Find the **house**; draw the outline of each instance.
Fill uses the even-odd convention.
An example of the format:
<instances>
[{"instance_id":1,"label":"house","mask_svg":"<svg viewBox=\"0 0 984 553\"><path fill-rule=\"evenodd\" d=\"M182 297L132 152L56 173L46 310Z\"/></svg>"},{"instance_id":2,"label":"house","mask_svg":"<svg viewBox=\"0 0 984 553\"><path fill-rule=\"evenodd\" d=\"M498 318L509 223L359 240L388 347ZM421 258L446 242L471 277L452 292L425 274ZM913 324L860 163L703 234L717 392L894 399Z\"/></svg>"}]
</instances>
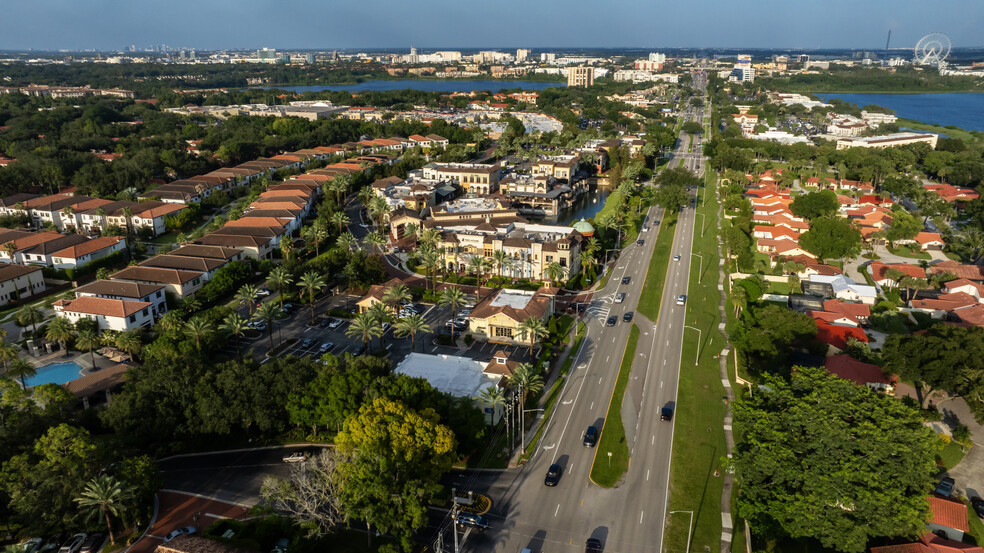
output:
<instances>
[{"instance_id":1,"label":"house","mask_svg":"<svg viewBox=\"0 0 984 553\"><path fill-rule=\"evenodd\" d=\"M14 301L24 299L46 291L42 269L38 267L12 264L0 262L0 307L5 306Z\"/></svg>"},{"instance_id":2,"label":"house","mask_svg":"<svg viewBox=\"0 0 984 553\"><path fill-rule=\"evenodd\" d=\"M920 232L914 237L914 241L919 244L921 251L942 251L946 244L939 233L931 232Z\"/></svg>"},{"instance_id":3,"label":"house","mask_svg":"<svg viewBox=\"0 0 984 553\"><path fill-rule=\"evenodd\" d=\"M851 317L862 325L867 324L870 314L870 309L868 305L862 303L846 302L836 299L829 299L824 301L823 306L823 311Z\"/></svg>"},{"instance_id":4,"label":"house","mask_svg":"<svg viewBox=\"0 0 984 553\"><path fill-rule=\"evenodd\" d=\"M952 293L963 292L975 298L978 302L982 302L984 299L984 285L973 282L967 279L958 279L944 283L943 290L948 294Z\"/></svg>"},{"instance_id":5,"label":"house","mask_svg":"<svg viewBox=\"0 0 984 553\"><path fill-rule=\"evenodd\" d=\"M90 240L85 236L76 234L62 235L55 233L55 236L36 245L26 249L19 253L24 263L51 267L54 263L53 259L54 255L74 246L87 243Z\"/></svg>"},{"instance_id":6,"label":"house","mask_svg":"<svg viewBox=\"0 0 984 553\"><path fill-rule=\"evenodd\" d=\"M131 266L111 275L110 279L143 284L160 284L166 286L177 298L183 298L192 295L204 285L205 280L202 273L198 271L194 271L137 266Z\"/></svg>"},{"instance_id":7,"label":"house","mask_svg":"<svg viewBox=\"0 0 984 553\"><path fill-rule=\"evenodd\" d=\"M496 350L491 359L485 367L483 371L486 375L490 375L498 376L498 386L504 387L508 381L510 377L512 377L516 370L522 363L512 358L510 352L503 350Z\"/></svg>"},{"instance_id":8,"label":"house","mask_svg":"<svg viewBox=\"0 0 984 553\"><path fill-rule=\"evenodd\" d=\"M958 312L965 309L974 307L979 305L978 300L969 294L962 292L951 293L939 295L934 298L912 299L907 303L911 309L920 312L928 314L933 318L938 319L942 319L949 313Z\"/></svg>"},{"instance_id":9,"label":"house","mask_svg":"<svg viewBox=\"0 0 984 553\"><path fill-rule=\"evenodd\" d=\"M803 256L815 259L815 255L804 249L799 245L798 241L784 237L779 239L770 239L764 238L756 240L756 250L762 253L766 253L772 258L783 256L787 257L798 256Z\"/></svg>"},{"instance_id":10,"label":"house","mask_svg":"<svg viewBox=\"0 0 984 553\"><path fill-rule=\"evenodd\" d=\"M480 301L468 316L468 330L475 338L497 343L514 343L528 345L532 343L532 337L523 335L520 330L520 323L533 317L545 321L554 312L556 288L543 287L536 291L508 289L500 289L488 295Z\"/></svg>"},{"instance_id":11,"label":"house","mask_svg":"<svg viewBox=\"0 0 984 553\"><path fill-rule=\"evenodd\" d=\"M862 285L855 283L842 275L831 276L819 275L811 275L809 280L803 282L804 293L811 293L828 298L835 298L847 301L857 301L872 306L877 298L877 292L874 286Z\"/></svg>"},{"instance_id":12,"label":"house","mask_svg":"<svg viewBox=\"0 0 984 553\"><path fill-rule=\"evenodd\" d=\"M158 255L140 263L138 266L201 272L203 279L207 282L213 277L216 271L227 264L227 260L165 254Z\"/></svg>"},{"instance_id":13,"label":"house","mask_svg":"<svg viewBox=\"0 0 984 553\"><path fill-rule=\"evenodd\" d=\"M382 303L384 294L386 290L404 282L400 279L394 278L385 283L377 285L372 285L366 295L356 302L360 313L367 312L375 303Z\"/></svg>"},{"instance_id":14,"label":"house","mask_svg":"<svg viewBox=\"0 0 984 553\"><path fill-rule=\"evenodd\" d=\"M195 257L222 260L229 262L243 260L246 256L241 249L216 245L187 244L168 252L169 255Z\"/></svg>"},{"instance_id":15,"label":"house","mask_svg":"<svg viewBox=\"0 0 984 553\"><path fill-rule=\"evenodd\" d=\"M126 239L122 237L105 236L94 238L58 251L51 255L53 266L57 269L71 269L83 267L92 262L117 252L126 250Z\"/></svg>"},{"instance_id":16,"label":"house","mask_svg":"<svg viewBox=\"0 0 984 553\"><path fill-rule=\"evenodd\" d=\"M35 247L44 243L59 240L65 235L52 231L33 232L21 230L10 230L0 229L0 261L12 263L28 264L28 259L24 256ZM41 254L39 264L44 265L46 258ZM61 249L67 247L68 243L63 245Z\"/></svg>"},{"instance_id":17,"label":"house","mask_svg":"<svg viewBox=\"0 0 984 553\"><path fill-rule=\"evenodd\" d=\"M954 260L947 260L930 265L929 269L930 275L944 274L948 273L953 275L960 279L965 279L980 283L984 283L984 266L973 264L963 264Z\"/></svg>"},{"instance_id":18,"label":"house","mask_svg":"<svg viewBox=\"0 0 984 553\"><path fill-rule=\"evenodd\" d=\"M53 305L56 316L68 319L74 324L84 319L97 321L99 330L127 331L149 326L154 322L150 302L144 302L86 296L70 300L58 300Z\"/></svg>"},{"instance_id":19,"label":"house","mask_svg":"<svg viewBox=\"0 0 984 553\"><path fill-rule=\"evenodd\" d=\"M136 302L151 303L151 310L155 319L167 312L166 292L167 287L161 284L144 284L115 280L96 280L74 290L76 297L93 297L124 300Z\"/></svg>"},{"instance_id":20,"label":"house","mask_svg":"<svg viewBox=\"0 0 984 553\"><path fill-rule=\"evenodd\" d=\"M967 505L959 501L941 497L932 494L928 499L930 507L930 517L926 527L933 533L945 538L959 542L963 541L965 533L970 532Z\"/></svg>"},{"instance_id":21,"label":"house","mask_svg":"<svg viewBox=\"0 0 984 553\"><path fill-rule=\"evenodd\" d=\"M842 351L846 348L848 340L852 338L865 343L869 341L868 337L862 329L856 327L831 324L823 320L816 320L817 328L817 339L833 347L835 350Z\"/></svg>"},{"instance_id":22,"label":"house","mask_svg":"<svg viewBox=\"0 0 984 553\"><path fill-rule=\"evenodd\" d=\"M133 226L137 228L151 228L155 237L164 234L167 230L165 220L168 216L173 216L187 208L189 206L182 204L167 204L163 202L141 202L135 207L131 209L133 213L132 220ZM147 204L162 204L144 207L142 207Z\"/></svg>"},{"instance_id":23,"label":"house","mask_svg":"<svg viewBox=\"0 0 984 553\"><path fill-rule=\"evenodd\" d=\"M846 354L840 354L825 358L825 367L830 373L843 379L852 381L861 386L868 386L876 390L890 394L894 393L894 389L898 379L895 375L886 377L880 366L862 362Z\"/></svg>"},{"instance_id":24,"label":"house","mask_svg":"<svg viewBox=\"0 0 984 553\"><path fill-rule=\"evenodd\" d=\"M244 256L257 260L269 258L272 254L273 248L271 237L266 237L243 234L241 235L212 233L201 237L192 244L197 245L201 245L215 247L230 248L240 250Z\"/></svg>"},{"instance_id":25,"label":"house","mask_svg":"<svg viewBox=\"0 0 984 553\"><path fill-rule=\"evenodd\" d=\"M808 316L812 317L817 321L823 321L831 325L855 327L860 327L860 323L854 316L831 312L823 311L808 310L806 313Z\"/></svg>"},{"instance_id":26,"label":"house","mask_svg":"<svg viewBox=\"0 0 984 553\"><path fill-rule=\"evenodd\" d=\"M931 532L926 532L917 542L874 547L870 548L871 553L984 553L984 548L953 540L943 538Z\"/></svg>"},{"instance_id":27,"label":"house","mask_svg":"<svg viewBox=\"0 0 984 553\"><path fill-rule=\"evenodd\" d=\"M873 281L878 285L882 287L893 287L897 285L897 282L887 275L893 270L902 274L900 278L907 277L921 279L926 279L926 270L919 266L908 264L887 264L880 261L873 261L869 266L869 270Z\"/></svg>"}]
</instances>

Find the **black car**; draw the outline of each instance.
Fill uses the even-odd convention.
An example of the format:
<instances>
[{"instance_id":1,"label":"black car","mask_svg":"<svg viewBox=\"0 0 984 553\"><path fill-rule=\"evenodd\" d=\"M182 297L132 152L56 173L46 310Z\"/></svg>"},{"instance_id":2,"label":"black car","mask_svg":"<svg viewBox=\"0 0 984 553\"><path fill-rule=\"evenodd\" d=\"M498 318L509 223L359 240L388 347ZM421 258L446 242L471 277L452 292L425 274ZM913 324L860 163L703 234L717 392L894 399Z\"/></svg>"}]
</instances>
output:
<instances>
[{"instance_id":1,"label":"black car","mask_svg":"<svg viewBox=\"0 0 984 553\"><path fill-rule=\"evenodd\" d=\"M556 486L559 482L563 471L562 467L558 464L552 464L549 468L545 478L545 485L551 487Z\"/></svg>"},{"instance_id":2,"label":"black car","mask_svg":"<svg viewBox=\"0 0 984 553\"><path fill-rule=\"evenodd\" d=\"M306 338L308 339L304 339L302 343L302 347L306 349L311 347L316 343L316 339L312 338Z\"/></svg>"},{"instance_id":3,"label":"black car","mask_svg":"<svg viewBox=\"0 0 984 553\"><path fill-rule=\"evenodd\" d=\"M456 524L463 526L469 526L475 528L480 531L483 531L489 528L489 524L484 516L466 512L460 512L456 518Z\"/></svg>"},{"instance_id":4,"label":"black car","mask_svg":"<svg viewBox=\"0 0 984 553\"><path fill-rule=\"evenodd\" d=\"M630 276L626 276L622 278L621 282L623 285L628 284L630 283L631 279L631 277Z\"/></svg>"},{"instance_id":5,"label":"black car","mask_svg":"<svg viewBox=\"0 0 984 553\"><path fill-rule=\"evenodd\" d=\"M979 517L984 518L984 498L978 497L971 498L971 504L973 508Z\"/></svg>"},{"instance_id":6,"label":"black car","mask_svg":"<svg viewBox=\"0 0 984 553\"><path fill-rule=\"evenodd\" d=\"M593 447L597 444L598 436L598 431L596 427L592 425L587 428L584 434L583 441L583 445L586 447Z\"/></svg>"},{"instance_id":7,"label":"black car","mask_svg":"<svg viewBox=\"0 0 984 553\"><path fill-rule=\"evenodd\" d=\"M673 408L669 406L664 406L661 410L661 417L660 415L661 420L669 421L672 420L673 412Z\"/></svg>"},{"instance_id":8,"label":"black car","mask_svg":"<svg viewBox=\"0 0 984 553\"><path fill-rule=\"evenodd\" d=\"M589 538L586 543L585 553L602 553L602 544L600 540L595 538Z\"/></svg>"},{"instance_id":9,"label":"black car","mask_svg":"<svg viewBox=\"0 0 984 553\"><path fill-rule=\"evenodd\" d=\"M331 323L331 319L329 318L324 318L320 320L319 325L322 328L327 328Z\"/></svg>"},{"instance_id":10,"label":"black car","mask_svg":"<svg viewBox=\"0 0 984 553\"><path fill-rule=\"evenodd\" d=\"M640 239L638 239L636 243L641 246L642 245L644 244L644 240Z\"/></svg>"},{"instance_id":11,"label":"black car","mask_svg":"<svg viewBox=\"0 0 984 553\"><path fill-rule=\"evenodd\" d=\"M626 322L631 322L633 318L633 312L626 312L623 316L623 321Z\"/></svg>"},{"instance_id":12,"label":"black car","mask_svg":"<svg viewBox=\"0 0 984 553\"><path fill-rule=\"evenodd\" d=\"M607 319L606 326L613 326L617 323L617 319L615 316L611 316Z\"/></svg>"},{"instance_id":13,"label":"black car","mask_svg":"<svg viewBox=\"0 0 984 553\"><path fill-rule=\"evenodd\" d=\"M95 553L99 550L106 538L103 534L96 533L88 536L79 549L79 553Z\"/></svg>"}]
</instances>

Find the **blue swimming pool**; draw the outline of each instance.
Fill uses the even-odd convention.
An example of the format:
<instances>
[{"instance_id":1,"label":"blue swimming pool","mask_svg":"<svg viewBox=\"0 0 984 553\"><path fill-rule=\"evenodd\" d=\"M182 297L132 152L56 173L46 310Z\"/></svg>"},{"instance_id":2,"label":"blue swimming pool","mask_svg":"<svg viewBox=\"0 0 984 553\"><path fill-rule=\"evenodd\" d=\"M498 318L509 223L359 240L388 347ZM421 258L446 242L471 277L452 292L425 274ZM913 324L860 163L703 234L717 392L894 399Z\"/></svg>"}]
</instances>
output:
<instances>
[{"instance_id":1,"label":"blue swimming pool","mask_svg":"<svg viewBox=\"0 0 984 553\"><path fill-rule=\"evenodd\" d=\"M26 386L30 387L48 383L63 384L80 377L80 372L82 368L79 364L74 362L68 362L51 364L38 368L36 376L24 379Z\"/></svg>"}]
</instances>

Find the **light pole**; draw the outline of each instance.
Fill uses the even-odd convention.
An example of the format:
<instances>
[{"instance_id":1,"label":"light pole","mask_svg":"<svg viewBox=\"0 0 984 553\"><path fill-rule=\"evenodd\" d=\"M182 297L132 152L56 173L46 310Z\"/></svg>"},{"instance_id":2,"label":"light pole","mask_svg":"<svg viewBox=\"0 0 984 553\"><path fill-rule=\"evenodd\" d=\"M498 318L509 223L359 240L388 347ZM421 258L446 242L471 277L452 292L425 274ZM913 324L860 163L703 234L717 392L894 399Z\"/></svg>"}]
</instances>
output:
<instances>
[{"instance_id":1,"label":"light pole","mask_svg":"<svg viewBox=\"0 0 984 553\"><path fill-rule=\"evenodd\" d=\"M699 359L701 348L701 339L702 331L698 328L689 325L685 325L684 328L686 329L690 329L694 330L698 332L698 337L697 352L695 360L695 366L697 366Z\"/></svg>"},{"instance_id":2,"label":"light pole","mask_svg":"<svg viewBox=\"0 0 984 553\"><path fill-rule=\"evenodd\" d=\"M689 553L690 542L693 524L693 511L681 510L675 511L670 511L669 514L682 513L689 513L690 516L688 526L688 537L686 549L685 553Z\"/></svg>"},{"instance_id":3,"label":"light pole","mask_svg":"<svg viewBox=\"0 0 984 553\"><path fill-rule=\"evenodd\" d=\"M702 270L703 256L700 254L693 252L692 251L692 255L700 258L699 269L699 283L701 283L702 279Z\"/></svg>"},{"instance_id":4,"label":"light pole","mask_svg":"<svg viewBox=\"0 0 984 553\"><path fill-rule=\"evenodd\" d=\"M704 223L706 219L704 214L695 212L695 216L697 216L701 217L702 222L701 223L701 237L703 237L705 232L705 227ZM705 191L705 196L706 194L706 189Z\"/></svg>"}]
</instances>

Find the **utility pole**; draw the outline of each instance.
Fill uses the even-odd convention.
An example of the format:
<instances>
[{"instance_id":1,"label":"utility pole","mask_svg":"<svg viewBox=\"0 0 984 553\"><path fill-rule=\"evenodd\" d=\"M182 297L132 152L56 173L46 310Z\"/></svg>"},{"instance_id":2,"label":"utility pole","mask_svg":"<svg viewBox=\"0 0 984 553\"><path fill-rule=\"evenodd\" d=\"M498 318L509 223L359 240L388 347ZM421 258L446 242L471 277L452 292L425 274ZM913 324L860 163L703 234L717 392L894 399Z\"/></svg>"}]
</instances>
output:
<instances>
[{"instance_id":1,"label":"utility pole","mask_svg":"<svg viewBox=\"0 0 984 553\"><path fill-rule=\"evenodd\" d=\"M457 530L457 523L458 505L456 492L456 488L452 488L452 524L451 524L454 537L454 553L460 553L459 543L458 539Z\"/></svg>"},{"instance_id":2,"label":"utility pole","mask_svg":"<svg viewBox=\"0 0 984 553\"><path fill-rule=\"evenodd\" d=\"M519 394L520 398L520 425L519 432L521 439L521 453L525 446L525 404L524 399L523 386L520 382Z\"/></svg>"}]
</instances>

